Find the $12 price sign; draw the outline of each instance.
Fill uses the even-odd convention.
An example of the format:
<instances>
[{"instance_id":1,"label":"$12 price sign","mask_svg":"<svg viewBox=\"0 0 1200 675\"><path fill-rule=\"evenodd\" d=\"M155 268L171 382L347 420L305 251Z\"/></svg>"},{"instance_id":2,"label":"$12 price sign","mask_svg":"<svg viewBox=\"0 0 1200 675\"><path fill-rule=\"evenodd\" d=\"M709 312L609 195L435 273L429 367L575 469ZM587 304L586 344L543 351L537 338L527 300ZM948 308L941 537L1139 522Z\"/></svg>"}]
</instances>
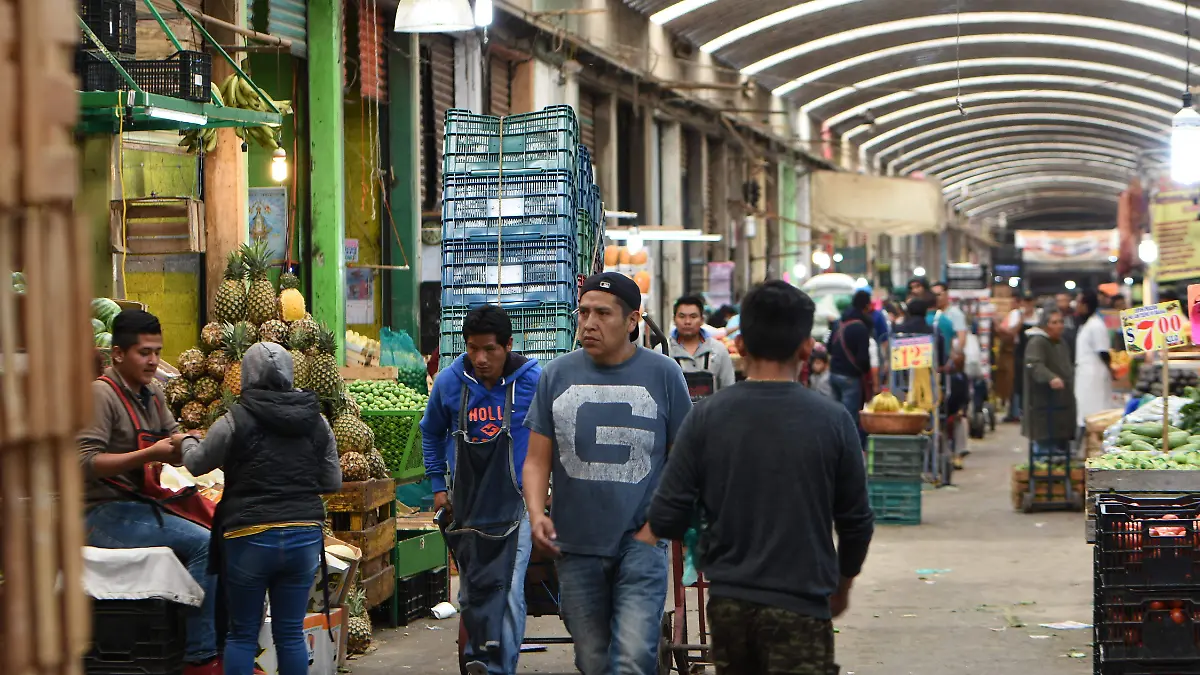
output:
<instances>
[{"instance_id":1,"label":"$12 price sign","mask_svg":"<svg viewBox=\"0 0 1200 675\"><path fill-rule=\"evenodd\" d=\"M1163 348L1172 349L1185 346L1184 327L1186 320L1178 301L1171 301L1121 311L1122 330L1126 349L1129 353L1138 354L1158 350Z\"/></svg>"},{"instance_id":2,"label":"$12 price sign","mask_svg":"<svg viewBox=\"0 0 1200 675\"><path fill-rule=\"evenodd\" d=\"M896 371L931 367L933 360L933 336L915 336L914 337L896 338L892 341L891 350L891 358L892 370Z\"/></svg>"}]
</instances>

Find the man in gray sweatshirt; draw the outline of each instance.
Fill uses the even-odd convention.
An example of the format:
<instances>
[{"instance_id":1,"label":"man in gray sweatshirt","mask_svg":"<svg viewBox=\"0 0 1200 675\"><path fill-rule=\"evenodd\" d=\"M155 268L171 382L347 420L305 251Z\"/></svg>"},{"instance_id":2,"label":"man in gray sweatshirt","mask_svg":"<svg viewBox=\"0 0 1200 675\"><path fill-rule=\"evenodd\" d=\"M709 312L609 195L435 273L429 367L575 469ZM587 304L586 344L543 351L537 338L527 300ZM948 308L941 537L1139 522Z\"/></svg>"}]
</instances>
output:
<instances>
[{"instance_id":1,"label":"man in gray sweatshirt","mask_svg":"<svg viewBox=\"0 0 1200 675\"><path fill-rule=\"evenodd\" d=\"M743 300L738 348L746 363L747 379L697 403L681 427L650 510L649 523L654 535L681 540L698 513L705 522L698 549L699 567L709 580L712 599L707 607L713 635L713 658L719 675L825 675L836 672L832 619L847 609L852 582L862 568L873 532L873 516L868 500L864 462L856 426L845 407L794 381L800 365L811 353L814 304L808 296L783 281L769 281L753 289ZM836 548L831 531L839 535Z\"/></svg>"}]
</instances>

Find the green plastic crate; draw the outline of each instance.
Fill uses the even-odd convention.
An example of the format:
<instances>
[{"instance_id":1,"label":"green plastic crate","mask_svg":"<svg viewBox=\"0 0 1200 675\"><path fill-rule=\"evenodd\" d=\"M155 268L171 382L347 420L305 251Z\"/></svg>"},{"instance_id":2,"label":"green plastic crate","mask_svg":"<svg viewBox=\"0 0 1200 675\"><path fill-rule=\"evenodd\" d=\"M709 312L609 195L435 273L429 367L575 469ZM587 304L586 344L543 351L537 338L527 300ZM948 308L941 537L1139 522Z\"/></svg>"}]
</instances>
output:
<instances>
[{"instance_id":1,"label":"green plastic crate","mask_svg":"<svg viewBox=\"0 0 1200 675\"><path fill-rule=\"evenodd\" d=\"M376 446L380 450L394 479L400 483L421 480L426 474L421 446L419 425L424 411L377 411L363 410L361 414L362 420L374 431Z\"/></svg>"},{"instance_id":2,"label":"green plastic crate","mask_svg":"<svg viewBox=\"0 0 1200 675\"><path fill-rule=\"evenodd\" d=\"M595 232L588 210L579 209L577 213L577 273L589 277L591 273L592 261L594 260L596 243Z\"/></svg>"},{"instance_id":3,"label":"green plastic crate","mask_svg":"<svg viewBox=\"0 0 1200 675\"><path fill-rule=\"evenodd\" d=\"M869 501L875 516L875 523L889 525L920 525L921 519L922 484L920 480L903 480L873 479L868 482Z\"/></svg>"},{"instance_id":4,"label":"green plastic crate","mask_svg":"<svg viewBox=\"0 0 1200 675\"><path fill-rule=\"evenodd\" d=\"M447 566L447 548L442 533L436 530L397 530L395 571L398 579L406 578L423 572Z\"/></svg>"},{"instance_id":5,"label":"green plastic crate","mask_svg":"<svg viewBox=\"0 0 1200 675\"><path fill-rule=\"evenodd\" d=\"M917 480L921 477L924 464L925 452L930 438L922 435L870 435L867 440L867 474L874 478L891 478Z\"/></svg>"}]
</instances>

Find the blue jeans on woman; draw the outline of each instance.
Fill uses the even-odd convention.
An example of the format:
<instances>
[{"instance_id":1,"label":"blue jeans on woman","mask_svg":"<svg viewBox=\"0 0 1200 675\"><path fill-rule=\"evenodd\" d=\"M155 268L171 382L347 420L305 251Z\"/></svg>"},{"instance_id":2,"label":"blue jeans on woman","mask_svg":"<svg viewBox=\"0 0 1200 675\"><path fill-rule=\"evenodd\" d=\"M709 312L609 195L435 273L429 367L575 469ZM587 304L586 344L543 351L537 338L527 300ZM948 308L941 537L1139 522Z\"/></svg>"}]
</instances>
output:
<instances>
[{"instance_id":1,"label":"blue jeans on woman","mask_svg":"<svg viewBox=\"0 0 1200 675\"><path fill-rule=\"evenodd\" d=\"M860 377L843 375L836 373L831 373L830 383L835 397L850 413L859 431L860 443L865 449L866 441L866 435L859 422L859 413L864 405L862 383Z\"/></svg>"},{"instance_id":2,"label":"blue jeans on woman","mask_svg":"<svg viewBox=\"0 0 1200 675\"><path fill-rule=\"evenodd\" d=\"M229 622L224 658L225 675L252 675L263 621L264 600L269 592L272 635L277 657L279 675L306 675L308 671L308 652L303 632L303 625L310 593L318 570L323 543L321 528L301 526L269 529L258 534L229 538L224 541L224 581L227 589Z\"/></svg>"},{"instance_id":3,"label":"blue jeans on woman","mask_svg":"<svg viewBox=\"0 0 1200 675\"><path fill-rule=\"evenodd\" d=\"M657 673L657 653L668 586L668 565L667 542L663 541L653 546L634 539L631 532L623 536L617 556L610 557L566 553L556 563L560 592L560 610L566 627L574 641L576 669L585 675L641 675Z\"/></svg>"},{"instance_id":4,"label":"blue jeans on woman","mask_svg":"<svg viewBox=\"0 0 1200 675\"><path fill-rule=\"evenodd\" d=\"M185 660L190 663L202 663L217 656L215 621L214 617L217 582L216 577L208 574L210 531L187 520L164 512L157 507L146 502L130 501L119 501L98 505L85 513L86 544L98 548L121 549L157 547L169 547L204 591L203 604L198 608L189 608L187 614Z\"/></svg>"}]
</instances>

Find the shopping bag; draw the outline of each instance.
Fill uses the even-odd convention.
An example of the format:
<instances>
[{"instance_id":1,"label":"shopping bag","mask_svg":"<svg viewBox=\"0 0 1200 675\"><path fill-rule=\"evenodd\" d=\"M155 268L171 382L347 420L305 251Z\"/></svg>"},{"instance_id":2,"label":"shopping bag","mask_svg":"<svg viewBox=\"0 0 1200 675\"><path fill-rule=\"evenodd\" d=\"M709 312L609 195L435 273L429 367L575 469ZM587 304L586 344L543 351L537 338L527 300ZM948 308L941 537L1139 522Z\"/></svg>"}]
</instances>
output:
<instances>
[{"instance_id":1,"label":"shopping bag","mask_svg":"<svg viewBox=\"0 0 1200 675\"><path fill-rule=\"evenodd\" d=\"M404 330L394 331L384 326L380 336L381 352L380 365L385 366L395 366L398 370L398 381L423 394L428 394L427 379L427 364L410 335Z\"/></svg>"}]
</instances>

